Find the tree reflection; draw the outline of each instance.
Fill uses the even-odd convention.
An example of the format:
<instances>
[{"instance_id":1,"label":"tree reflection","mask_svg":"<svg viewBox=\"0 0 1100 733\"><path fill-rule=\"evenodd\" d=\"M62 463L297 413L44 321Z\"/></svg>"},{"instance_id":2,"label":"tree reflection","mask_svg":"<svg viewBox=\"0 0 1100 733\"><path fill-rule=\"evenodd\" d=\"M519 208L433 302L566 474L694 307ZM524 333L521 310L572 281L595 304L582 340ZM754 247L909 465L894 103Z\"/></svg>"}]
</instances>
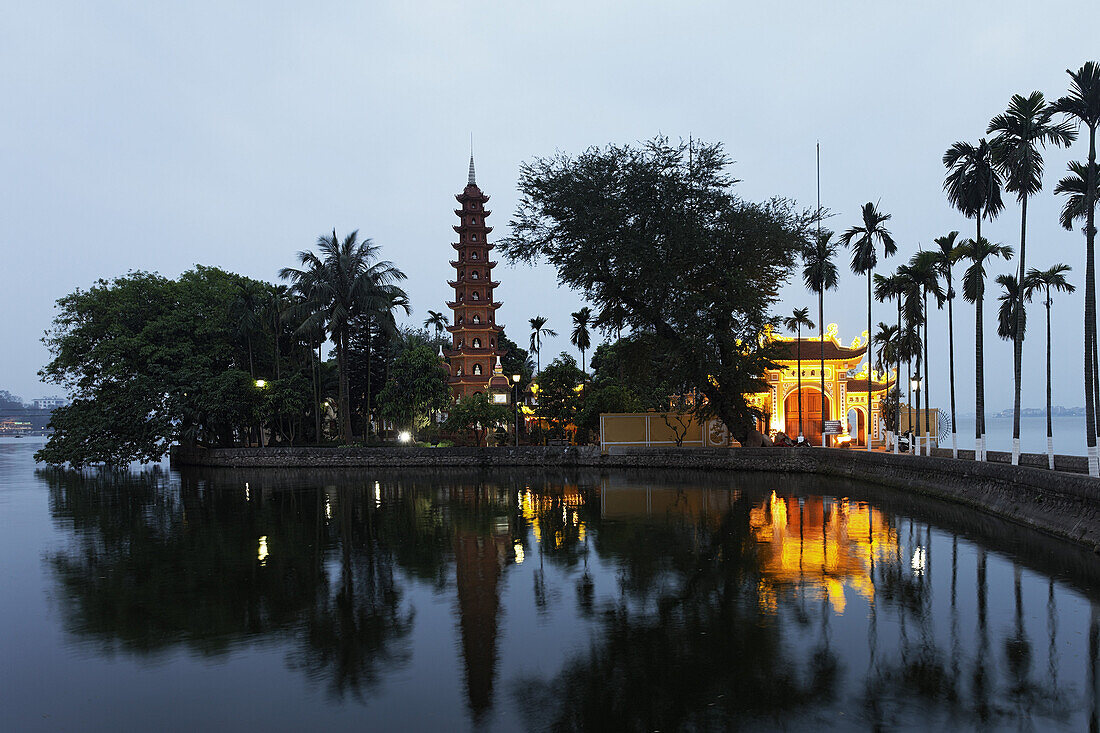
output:
<instances>
[{"instance_id":1,"label":"tree reflection","mask_svg":"<svg viewBox=\"0 0 1100 733\"><path fill-rule=\"evenodd\" d=\"M400 644L412 629L412 613L401 609L401 592L394 578L394 555L379 541L376 508L365 501L366 491L353 489L272 492L250 485L213 487L204 480L186 477L175 487L160 473L86 475L50 469L39 472L49 486L52 514L74 528L69 548L48 557L61 585L67 629L82 639L96 641L107 649L143 654L160 653L181 643L203 654L221 654L248 639L285 634L296 641L290 656L291 665L327 682L335 695L360 695L378 683L383 671L398 666L406 655ZM331 558L337 560L336 578L329 579Z\"/></svg>"},{"instance_id":2,"label":"tree reflection","mask_svg":"<svg viewBox=\"0 0 1100 733\"><path fill-rule=\"evenodd\" d=\"M558 677L543 685L528 679L517 685L517 698L525 701L530 725L562 730L707 728L753 715L771 716L814 700L820 702L834 695L838 660L829 650L813 655L809 662L800 662L783 649L781 625L757 592L763 577L752 544L749 524L750 502L741 499L702 526L690 521L671 522L655 528L657 535L637 531L637 524L604 523L598 542L600 555L612 556L620 562L622 597L601 607L599 633L591 651L574 659Z\"/></svg>"}]
</instances>

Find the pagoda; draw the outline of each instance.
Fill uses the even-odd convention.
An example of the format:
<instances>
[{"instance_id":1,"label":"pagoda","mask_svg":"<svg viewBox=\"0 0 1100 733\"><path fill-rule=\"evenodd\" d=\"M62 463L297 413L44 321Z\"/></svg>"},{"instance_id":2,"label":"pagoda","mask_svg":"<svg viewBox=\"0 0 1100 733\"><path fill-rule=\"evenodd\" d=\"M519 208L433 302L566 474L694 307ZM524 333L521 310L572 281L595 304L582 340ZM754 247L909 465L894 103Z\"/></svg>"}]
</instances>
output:
<instances>
[{"instance_id":1,"label":"pagoda","mask_svg":"<svg viewBox=\"0 0 1100 733\"><path fill-rule=\"evenodd\" d=\"M447 282L454 290L454 300L446 304L453 312L452 324L447 328L453 338L451 348L443 351L449 362L450 382L455 400L471 394L493 393L495 401L507 401L509 384L501 369L500 358L506 352L498 347L499 336L504 328L496 323L495 313L502 304L493 300L494 290L500 283L492 279L492 272L497 263L488 258L493 246L486 241L493 227L486 226L485 220L491 212L483 207L489 199L476 184L473 156L471 154L468 182L462 193L455 196L461 208L454 210L461 221L454 229L458 235L458 242L452 244L457 253L457 259L450 262L456 271L455 279Z\"/></svg>"}]
</instances>

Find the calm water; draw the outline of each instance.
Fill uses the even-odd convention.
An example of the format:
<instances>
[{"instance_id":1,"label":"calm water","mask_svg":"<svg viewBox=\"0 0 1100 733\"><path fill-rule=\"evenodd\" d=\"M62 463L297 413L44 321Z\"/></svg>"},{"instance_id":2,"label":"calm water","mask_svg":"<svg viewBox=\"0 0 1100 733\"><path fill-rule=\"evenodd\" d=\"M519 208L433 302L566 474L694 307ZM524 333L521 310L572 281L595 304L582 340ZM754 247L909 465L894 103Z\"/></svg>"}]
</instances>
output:
<instances>
[{"instance_id":1,"label":"calm water","mask_svg":"<svg viewBox=\"0 0 1100 733\"><path fill-rule=\"evenodd\" d=\"M1053 418L1052 423L1054 447L1056 453L1068 455L1087 455L1087 446L1085 434L1085 417L1062 416ZM1047 430L1045 417L1027 417L1021 419L1021 449L1025 452L1045 454L1047 449ZM1013 427L1011 418L999 418L987 417L986 424L988 443L987 449L997 451L1011 451ZM957 424L959 435L959 448L974 449L974 417L960 417ZM950 433L942 446L950 449Z\"/></svg>"},{"instance_id":2,"label":"calm water","mask_svg":"<svg viewBox=\"0 0 1100 733\"><path fill-rule=\"evenodd\" d=\"M380 472L149 472L110 477L35 471L30 440L0 445L0 730L330 730L729 729L777 730L970 729L1086 730L1097 725L1100 561L1093 555L986 517L853 484L736 475Z\"/></svg>"}]
</instances>

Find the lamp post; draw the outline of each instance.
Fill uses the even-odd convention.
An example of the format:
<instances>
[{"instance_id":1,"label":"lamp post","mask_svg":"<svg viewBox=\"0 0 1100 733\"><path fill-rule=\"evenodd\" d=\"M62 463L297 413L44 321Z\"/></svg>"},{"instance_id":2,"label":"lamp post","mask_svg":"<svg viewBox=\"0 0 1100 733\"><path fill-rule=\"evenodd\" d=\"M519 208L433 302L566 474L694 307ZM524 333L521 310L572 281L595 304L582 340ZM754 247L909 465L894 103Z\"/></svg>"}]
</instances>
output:
<instances>
[{"instance_id":1,"label":"lamp post","mask_svg":"<svg viewBox=\"0 0 1100 733\"><path fill-rule=\"evenodd\" d=\"M512 374L513 390L513 399L515 423L514 430L514 443L515 447L518 447L518 438L519 434L518 419L518 388L521 377L521 374Z\"/></svg>"},{"instance_id":2,"label":"lamp post","mask_svg":"<svg viewBox=\"0 0 1100 733\"><path fill-rule=\"evenodd\" d=\"M258 422L258 438L261 449L262 448L266 447L265 444L263 432L263 421L261 417ZM263 379L254 379L254 385L256 388L262 390L267 388L267 382Z\"/></svg>"},{"instance_id":3,"label":"lamp post","mask_svg":"<svg viewBox=\"0 0 1100 733\"><path fill-rule=\"evenodd\" d=\"M911 417L909 427L911 436L915 436L915 439L911 439L910 452L914 452L918 455L920 454L919 445L920 438L919 431L920 416L918 411L917 418L917 430L918 434L913 433ZM921 378L918 376L911 379L911 388L914 393L918 393L917 398L918 406L919 404L919 393L921 385Z\"/></svg>"}]
</instances>

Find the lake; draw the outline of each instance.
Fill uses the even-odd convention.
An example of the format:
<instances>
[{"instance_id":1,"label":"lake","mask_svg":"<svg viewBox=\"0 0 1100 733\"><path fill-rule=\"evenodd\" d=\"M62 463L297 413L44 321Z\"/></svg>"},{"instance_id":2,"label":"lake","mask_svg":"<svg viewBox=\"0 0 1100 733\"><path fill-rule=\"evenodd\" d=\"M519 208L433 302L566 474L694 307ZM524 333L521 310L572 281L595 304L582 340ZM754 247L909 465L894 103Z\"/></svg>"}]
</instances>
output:
<instances>
[{"instance_id":1,"label":"lake","mask_svg":"<svg viewBox=\"0 0 1100 733\"><path fill-rule=\"evenodd\" d=\"M438 471L149 470L107 474L35 470L32 440L0 441L0 660L0 730L653 730L742 728L756 730L1097 729L1097 672L1100 668L1100 562L1096 555L990 517L862 484L803 477L680 472Z\"/></svg>"}]
</instances>

